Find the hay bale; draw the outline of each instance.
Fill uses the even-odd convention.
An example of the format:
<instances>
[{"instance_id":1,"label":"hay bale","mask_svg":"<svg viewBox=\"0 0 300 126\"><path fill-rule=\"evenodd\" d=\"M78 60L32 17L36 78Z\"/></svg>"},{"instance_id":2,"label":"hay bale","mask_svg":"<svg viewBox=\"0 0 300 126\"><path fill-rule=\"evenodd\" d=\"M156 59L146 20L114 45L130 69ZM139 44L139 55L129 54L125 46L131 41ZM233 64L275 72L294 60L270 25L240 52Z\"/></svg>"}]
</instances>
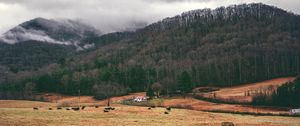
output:
<instances>
[{"instance_id":1,"label":"hay bale","mask_svg":"<svg viewBox=\"0 0 300 126\"><path fill-rule=\"evenodd\" d=\"M234 123L232 122L222 122L222 126L234 126Z\"/></svg>"}]
</instances>

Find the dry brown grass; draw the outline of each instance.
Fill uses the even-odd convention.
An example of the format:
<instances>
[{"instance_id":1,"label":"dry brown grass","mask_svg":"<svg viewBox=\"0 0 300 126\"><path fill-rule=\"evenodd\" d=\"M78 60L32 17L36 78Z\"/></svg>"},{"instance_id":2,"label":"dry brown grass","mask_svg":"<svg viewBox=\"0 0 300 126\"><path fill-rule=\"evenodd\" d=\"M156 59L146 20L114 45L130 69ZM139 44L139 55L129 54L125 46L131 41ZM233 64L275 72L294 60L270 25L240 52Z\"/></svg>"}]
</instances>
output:
<instances>
[{"instance_id":1,"label":"dry brown grass","mask_svg":"<svg viewBox=\"0 0 300 126\"><path fill-rule=\"evenodd\" d=\"M91 106L97 105L104 106L107 104L107 99L103 100L98 100L93 98L93 96L80 96L80 98L77 96L68 96L59 94L51 93L47 93L45 94L40 94L36 97L42 97L47 101L51 102L52 103L56 103L59 105L66 103L68 103L69 106L78 106L78 102L80 102L80 105ZM130 99L137 96L144 96L147 94L144 92L141 92L137 93L133 93L123 96L119 96L111 98L111 102L118 103L119 103L123 100ZM0 107L1 109L1 104Z\"/></svg>"},{"instance_id":2,"label":"dry brown grass","mask_svg":"<svg viewBox=\"0 0 300 126\"><path fill-rule=\"evenodd\" d=\"M244 112L255 113L273 113L271 114L290 113L287 111L285 111L278 109L262 107L258 107L242 105L225 104L219 103L214 103L206 101L196 99L187 97L185 98L181 97L178 97L170 99L165 99L163 105L166 106L172 106L178 108L184 108L202 111L210 110L208 111L215 110L234 111Z\"/></svg>"},{"instance_id":3,"label":"dry brown grass","mask_svg":"<svg viewBox=\"0 0 300 126\"><path fill-rule=\"evenodd\" d=\"M178 109L172 109L171 114L164 114L166 108L156 108L149 110L145 107L127 106L119 104L118 103L123 100L132 98L136 96L144 96L145 92L140 93L136 93L125 96L110 98L113 104L111 105L117 109L106 113L103 112L103 108L106 104L108 100L96 100L89 96L82 96L80 99L81 105L89 106L100 105L100 108L88 107L84 110L78 111L57 110L55 109L51 111L47 108L57 106L63 103L70 103L70 106L77 106L78 97L53 94L44 94L45 97L53 103L43 102L10 100L0 100L0 126L12 125L23 125L27 126L36 125L47 125L51 126L58 125L78 125L82 126L87 125L93 126L106 125L112 126L119 125L129 125L134 126L147 125L152 126L163 125L170 126L177 125L192 126L196 125L215 126L220 126L222 122L226 122L230 121L239 126L259 126L263 125L268 126L298 126L300 122L300 117L261 116L242 115L234 114L225 114L196 111L197 110L215 110L234 111L247 112L272 113L276 114L281 113L286 113L288 112L274 109L246 106L241 105L219 104L187 97L178 97L166 99L163 100L163 106L171 106L181 108L188 108L194 110ZM279 85L287 81L291 81L295 78L280 78L278 79L230 88L225 88L218 91L219 95L225 97L236 98L241 95L240 93L250 88L259 88L262 86ZM39 110L33 110L32 107L40 107Z\"/></svg>"},{"instance_id":4,"label":"dry brown grass","mask_svg":"<svg viewBox=\"0 0 300 126\"><path fill-rule=\"evenodd\" d=\"M117 109L108 113L104 113L101 108L98 109L90 107L83 111L75 112L76 111L56 110L51 111L42 109L37 111L28 108L23 109L17 108L0 108L0 125L11 126L15 125L30 126L37 125L54 126L58 125L71 126L87 126L85 125L94 126L115 126L122 125L139 126L143 125L150 126L157 126L161 125L168 126L178 125L185 126L220 126L222 122L226 121L230 121L235 123L236 125L241 126L299 126L300 118L285 117L255 116L246 116L227 114L222 114L203 112L191 110L179 109L172 109L169 115L164 114L165 110L164 108L157 108L149 110L145 107L124 106L123 105L115 108Z\"/></svg>"},{"instance_id":5,"label":"dry brown grass","mask_svg":"<svg viewBox=\"0 0 300 126\"><path fill-rule=\"evenodd\" d=\"M41 102L33 101L17 100L0 100L0 108L26 108L41 107L51 107L56 106L56 104L47 102Z\"/></svg>"},{"instance_id":6,"label":"dry brown grass","mask_svg":"<svg viewBox=\"0 0 300 126\"><path fill-rule=\"evenodd\" d=\"M221 88L220 90L208 93L200 94L198 95L200 95L207 98L214 98L214 92L216 96L216 99L225 101L242 102L251 102L252 100L252 96L245 96L245 92L249 91L256 92L254 91L259 91L262 89L266 89L270 87L276 88L277 87L287 82L295 81L296 77L284 77L282 78L278 78L256 83L247 84L239 86L225 88Z\"/></svg>"},{"instance_id":7,"label":"dry brown grass","mask_svg":"<svg viewBox=\"0 0 300 126\"><path fill-rule=\"evenodd\" d=\"M15 100L0 100L0 108L24 108L43 107L49 107L64 106L61 104L69 104L66 106L78 106L78 104L79 98L75 96L68 96L57 94L50 93L52 94L46 93L48 94L43 94L38 96L42 96L47 100L51 102L39 102L35 101ZM80 105L89 106L93 106L97 105L104 106L107 104L107 100L97 100L95 99L91 96L81 96L80 99ZM139 93L134 93L124 96L120 96L111 98L111 102L115 103L119 103L120 101L132 98L136 96L145 96L145 92L141 92ZM118 107L118 104L114 104L117 105Z\"/></svg>"}]
</instances>

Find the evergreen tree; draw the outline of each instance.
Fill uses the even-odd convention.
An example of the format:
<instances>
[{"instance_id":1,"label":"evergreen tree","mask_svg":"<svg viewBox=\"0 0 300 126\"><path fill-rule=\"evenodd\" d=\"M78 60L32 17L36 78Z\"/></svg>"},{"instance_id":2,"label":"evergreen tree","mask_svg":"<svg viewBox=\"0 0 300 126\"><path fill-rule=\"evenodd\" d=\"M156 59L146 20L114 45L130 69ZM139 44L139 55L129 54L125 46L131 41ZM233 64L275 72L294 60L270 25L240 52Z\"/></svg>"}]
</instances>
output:
<instances>
[{"instance_id":1,"label":"evergreen tree","mask_svg":"<svg viewBox=\"0 0 300 126\"><path fill-rule=\"evenodd\" d=\"M178 81L179 89L184 93L190 92L192 89L192 83L191 78L188 72L184 71L185 72L182 72L180 76Z\"/></svg>"},{"instance_id":2,"label":"evergreen tree","mask_svg":"<svg viewBox=\"0 0 300 126\"><path fill-rule=\"evenodd\" d=\"M151 98L155 95L153 90L151 89L153 88L148 88L146 94L147 96Z\"/></svg>"}]
</instances>

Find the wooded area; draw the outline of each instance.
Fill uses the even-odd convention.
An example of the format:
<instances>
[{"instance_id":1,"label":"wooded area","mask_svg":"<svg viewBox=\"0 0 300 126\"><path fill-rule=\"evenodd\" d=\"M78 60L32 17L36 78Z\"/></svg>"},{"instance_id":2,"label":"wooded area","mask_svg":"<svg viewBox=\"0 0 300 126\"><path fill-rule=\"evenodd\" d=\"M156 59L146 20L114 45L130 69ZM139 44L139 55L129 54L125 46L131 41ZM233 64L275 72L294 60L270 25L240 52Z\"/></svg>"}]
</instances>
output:
<instances>
[{"instance_id":1,"label":"wooded area","mask_svg":"<svg viewBox=\"0 0 300 126\"><path fill-rule=\"evenodd\" d=\"M215 10L208 9L191 11L175 17L166 19L148 26L133 33L117 33L108 35L104 37L94 38L89 39L96 41L97 49L92 50L74 57L62 59L55 68L48 72L20 80L5 80L1 86L0 99L23 98L27 92L55 92L77 96L79 89L83 95L93 95L97 98L103 98L118 95L122 95L131 92L145 91L153 86L151 85L159 81L161 88L161 94L171 94L179 90L186 92L197 86L220 86L218 87L231 86L279 77L300 75L300 16L296 15L277 8L261 4L245 5L231 6L226 8L222 7ZM107 90L113 90L108 93Z\"/></svg>"}]
</instances>

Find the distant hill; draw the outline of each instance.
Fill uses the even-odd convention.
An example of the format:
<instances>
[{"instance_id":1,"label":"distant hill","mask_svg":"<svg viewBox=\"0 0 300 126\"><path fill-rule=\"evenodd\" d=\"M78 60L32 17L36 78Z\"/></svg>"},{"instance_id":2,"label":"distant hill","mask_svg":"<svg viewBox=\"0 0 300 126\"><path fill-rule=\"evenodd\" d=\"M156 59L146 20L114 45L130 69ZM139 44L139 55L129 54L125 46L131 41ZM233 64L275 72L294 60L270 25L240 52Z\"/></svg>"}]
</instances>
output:
<instances>
[{"instance_id":1,"label":"distant hill","mask_svg":"<svg viewBox=\"0 0 300 126\"><path fill-rule=\"evenodd\" d=\"M101 35L101 32L88 25L76 21L64 19L54 20L52 19L36 18L29 21L23 23L13 28L0 36L0 65L6 66L13 72L28 70L34 70L58 61L59 59L64 58L73 54L77 51L84 50L95 46L95 44L83 40L90 37L95 37Z\"/></svg>"},{"instance_id":2,"label":"distant hill","mask_svg":"<svg viewBox=\"0 0 300 126\"><path fill-rule=\"evenodd\" d=\"M52 19L36 18L29 21L27 21L13 28L5 33L0 37L0 41L10 44L13 44L31 40L50 43L59 44L70 45L74 45L79 46L77 45L83 42L80 40L90 37L101 35L101 32L90 26L77 21L70 20L66 19L58 19L56 20Z\"/></svg>"}]
</instances>

